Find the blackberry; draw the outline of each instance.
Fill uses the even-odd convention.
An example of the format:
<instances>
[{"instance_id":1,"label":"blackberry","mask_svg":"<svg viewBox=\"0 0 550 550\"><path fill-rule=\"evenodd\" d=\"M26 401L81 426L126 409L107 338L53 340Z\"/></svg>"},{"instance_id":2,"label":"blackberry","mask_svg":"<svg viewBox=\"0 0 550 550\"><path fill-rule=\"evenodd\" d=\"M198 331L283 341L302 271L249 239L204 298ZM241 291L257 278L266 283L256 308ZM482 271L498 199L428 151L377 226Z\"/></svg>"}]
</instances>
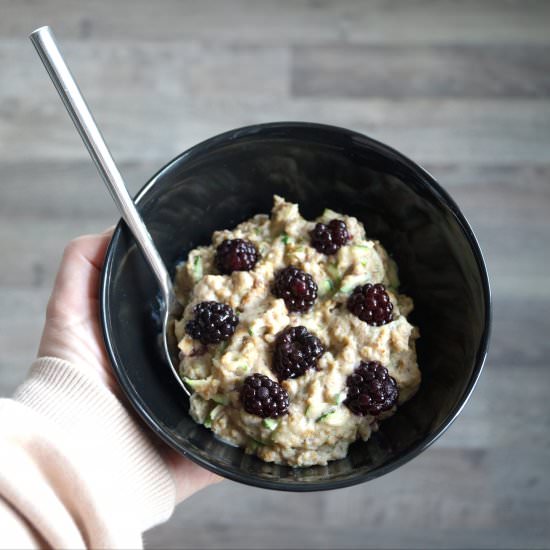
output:
<instances>
[{"instance_id":1,"label":"blackberry","mask_svg":"<svg viewBox=\"0 0 550 550\"><path fill-rule=\"evenodd\" d=\"M287 413L289 405L289 397L287 391L276 382L264 375L256 373L245 379L243 387L241 391L241 398L245 411L251 414L264 418L277 418Z\"/></svg>"},{"instance_id":2,"label":"blackberry","mask_svg":"<svg viewBox=\"0 0 550 550\"><path fill-rule=\"evenodd\" d=\"M311 244L318 252L328 255L333 255L350 240L350 236L348 232L346 224L342 220L334 219L327 225L321 223L317 223L313 230L310 232Z\"/></svg>"},{"instance_id":3,"label":"blackberry","mask_svg":"<svg viewBox=\"0 0 550 550\"><path fill-rule=\"evenodd\" d=\"M347 381L347 396L344 403L353 413L360 416L371 415L376 416L382 412L390 409L397 401L399 392L395 379L390 376L386 368L376 361L366 362L361 361L359 366L355 369L354 373L348 376Z\"/></svg>"},{"instance_id":4,"label":"blackberry","mask_svg":"<svg viewBox=\"0 0 550 550\"><path fill-rule=\"evenodd\" d=\"M304 312L311 308L317 297L318 287L311 275L293 266L289 266L278 272L276 276L272 289L273 294L278 298L284 299L287 308L289 312Z\"/></svg>"},{"instance_id":5,"label":"blackberry","mask_svg":"<svg viewBox=\"0 0 550 550\"><path fill-rule=\"evenodd\" d=\"M392 315L393 306L383 284L378 284L373 285L369 283L364 285L356 287L353 291L347 302L347 307L349 311L368 324L374 326L378 326L386 324L393 320L393 313Z\"/></svg>"},{"instance_id":6,"label":"blackberry","mask_svg":"<svg viewBox=\"0 0 550 550\"><path fill-rule=\"evenodd\" d=\"M289 327L285 329L277 336L272 364L272 370L277 376L280 381L285 379L298 377L304 374L308 369L317 368L317 361L324 351L324 347L319 339L302 326L296 327Z\"/></svg>"},{"instance_id":7,"label":"blackberry","mask_svg":"<svg viewBox=\"0 0 550 550\"><path fill-rule=\"evenodd\" d=\"M216 248L215 262L217 269L223 274L230 274L234 271L249 271L253 269L259 259L259 255L257 249L250 241L239 239L228 240L226 239Z\"/></svg>"},{"instance_id":8,"label":"blackberry","mask_svg":"<svg viewBox=\"0 0 550 550\"><path fill-rule=\"evenodd\" d=\"M210 301L198 303L193 310L195 317L186 324L186 332L194 339L198 340L203 344L214 344L231 337L235 331L236 327L238 323L238 319L233 310L230 306L218 302Z\"/></svg>"}]
</instances>

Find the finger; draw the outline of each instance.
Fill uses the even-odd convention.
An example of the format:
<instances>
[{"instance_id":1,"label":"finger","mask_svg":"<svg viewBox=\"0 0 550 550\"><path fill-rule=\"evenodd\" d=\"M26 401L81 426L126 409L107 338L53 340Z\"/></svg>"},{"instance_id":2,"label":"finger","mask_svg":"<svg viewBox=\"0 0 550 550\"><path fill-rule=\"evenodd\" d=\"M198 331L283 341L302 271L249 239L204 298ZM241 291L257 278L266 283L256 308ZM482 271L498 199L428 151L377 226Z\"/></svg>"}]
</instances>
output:
<instances>
[{"instance_id":1,"label":"finger","mask_svg":"<svg viewBox=\"0 0 550 550\"><path fill-rule=\"evenodd\" d=\"M176 494L177 502L181 502L196 492L210 485L218 483L225 479L201 467L193 462L189 459L180 455L175 450L162 446L162 453L166 460L172 473L176 487Z\"/></svg>"},{"instance_id":2,"label":"finger","mask_svg":"<svg viewBox=\"0 0 550 550\"><path fill-rule=\"evenodd\" d=\"M69 309L75 311L82 307L83 314L90 305L90 300L97 299L98 295L99 277L104 260L107 247L112 236L108 233L104 233L100 235L88 235L77 238L70 242L65 249L50 301L48 316L57 315L60 311Z\"/></svg>"}]
</instances>

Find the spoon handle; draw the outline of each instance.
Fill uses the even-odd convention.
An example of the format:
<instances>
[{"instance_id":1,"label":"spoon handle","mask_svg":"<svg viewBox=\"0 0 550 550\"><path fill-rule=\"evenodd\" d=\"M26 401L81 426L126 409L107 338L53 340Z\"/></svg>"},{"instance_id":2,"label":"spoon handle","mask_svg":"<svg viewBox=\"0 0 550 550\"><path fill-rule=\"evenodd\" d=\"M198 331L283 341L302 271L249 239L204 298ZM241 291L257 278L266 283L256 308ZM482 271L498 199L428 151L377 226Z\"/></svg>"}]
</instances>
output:
<instances>
[{"instance_id":1,"label":"spoon handle","mask_svg":"<svg viewBox=\"0 0 550 550\"><path fill-rule=\"evenodd\" d=\"M172 284L167 270L137 209L127 190L121 175L86 103L74 79L57 46L54 35L47 25L32 32L29 36L60 96L63 103L89 152L113 199L124 220L130 229L158 280L165 297L169 296L172 292Z\"/></svg>"}]
</instances>

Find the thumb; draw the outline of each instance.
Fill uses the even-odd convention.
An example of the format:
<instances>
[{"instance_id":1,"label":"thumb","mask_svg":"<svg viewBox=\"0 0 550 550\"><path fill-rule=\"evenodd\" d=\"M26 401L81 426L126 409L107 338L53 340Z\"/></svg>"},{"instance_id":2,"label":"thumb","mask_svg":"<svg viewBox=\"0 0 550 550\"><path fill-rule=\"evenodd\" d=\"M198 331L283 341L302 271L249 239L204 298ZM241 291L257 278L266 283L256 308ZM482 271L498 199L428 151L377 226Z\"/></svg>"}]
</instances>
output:
<instances>
[{"instance_id":1,"label":"thumb","mask_svg":"<svg viewBox=\"0 0 550 550\"><path fill-rule=\"evenodd\" d=\"M66 312L73 312L88 313L85 309L89 308L90 300L97 300L98 294L99 278L107 247L112 235L112 229L102 234L81 236L73 240L66 246L58 273L56 277L53 290L48 307L48 317L57 316Z\"/></svg>"}]
</instances>

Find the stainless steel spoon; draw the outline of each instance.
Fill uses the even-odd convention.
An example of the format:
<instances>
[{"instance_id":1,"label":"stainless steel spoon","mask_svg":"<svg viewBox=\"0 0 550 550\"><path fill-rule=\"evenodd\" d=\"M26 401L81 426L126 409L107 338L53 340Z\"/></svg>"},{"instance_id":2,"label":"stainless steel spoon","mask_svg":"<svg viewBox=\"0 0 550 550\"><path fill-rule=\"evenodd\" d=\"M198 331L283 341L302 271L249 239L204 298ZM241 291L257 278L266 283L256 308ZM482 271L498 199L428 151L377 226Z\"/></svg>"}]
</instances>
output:
<instances>
[{"instance_id":1,"label":"stainless steel spoon","mask_svg":"<svg viewBox=\"0 0 550 550\"><path fill-rule=\"evenodd\" d=\"M167 270L142 219L129 195L121 175L86 103L72 75L59 50L52 32L47 25L32 32L29 37L40 57L89 153L113 198L124 220L127 224L158 281L162 296L162 348L174 376L188 396L190 393L178 374L177 367L177 349L174 343L173 321L180 308L176 299L172 283Z\"/></svg>"}]
</instances>

